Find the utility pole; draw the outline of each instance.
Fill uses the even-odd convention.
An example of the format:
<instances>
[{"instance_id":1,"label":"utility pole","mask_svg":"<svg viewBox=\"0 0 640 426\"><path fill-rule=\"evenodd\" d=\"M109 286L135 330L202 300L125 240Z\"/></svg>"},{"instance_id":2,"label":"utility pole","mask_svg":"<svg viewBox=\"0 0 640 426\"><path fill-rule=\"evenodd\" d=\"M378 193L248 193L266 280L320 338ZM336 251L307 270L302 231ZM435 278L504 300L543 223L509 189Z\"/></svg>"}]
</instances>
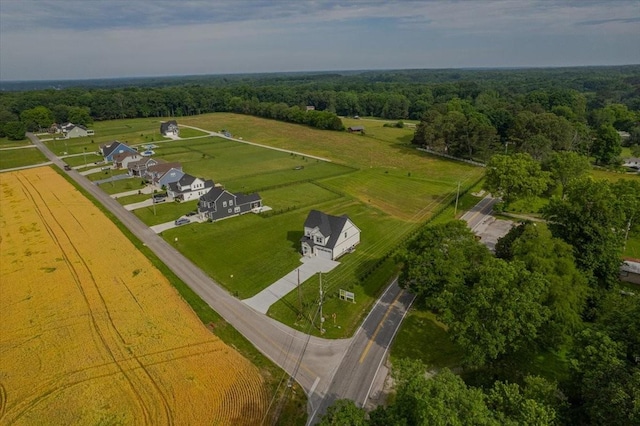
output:
<instances>
[{"instance_id":1,"label":"utility pole","mask_svg":"<svg viewBox=\"0 0 640 426\"><path fill-rule=\"evenodd\" d=\"M87 165L86 160L86 152L87 148L85 147L84 146L83 151L84 163L85 169Z\"/></svg>"},{"instance_id":2,"label":"utility pole","mask_svg":"<svg viewBox=\"0 0 640 426\"><path fill-rule=\"evenodd\" d=\"M302 302L302 296L300 284L300 272L298 267L297 272L297 285L298 293L299 307L300 317L302 314L303 309Z\"/></svg>"},{"instance_id":3,"label":"utility pole","mask_svg":"<svg viewBox=\"0 0 640 426\"><path fill-rule=\"evenodd\" d=\"M458 182L457 191L455 206L454 213L454 219L457 214L458 203L459 199L460 186L461 182L460 181Z\"/></svg>"},{"instance_id":4,"label":"utility pole","mask_svg":"<svg viewBox=\"0 0 640 426\"><path fill-rule=\"evenodd\" d=\"M320 332L321 336L324 332L323 325L323 320L324 320L322 311L323 295L322 278L322 274L320 271L319 275L320 279L320 300L319 304L320 322Z\"/></svg>"}]
</instances>

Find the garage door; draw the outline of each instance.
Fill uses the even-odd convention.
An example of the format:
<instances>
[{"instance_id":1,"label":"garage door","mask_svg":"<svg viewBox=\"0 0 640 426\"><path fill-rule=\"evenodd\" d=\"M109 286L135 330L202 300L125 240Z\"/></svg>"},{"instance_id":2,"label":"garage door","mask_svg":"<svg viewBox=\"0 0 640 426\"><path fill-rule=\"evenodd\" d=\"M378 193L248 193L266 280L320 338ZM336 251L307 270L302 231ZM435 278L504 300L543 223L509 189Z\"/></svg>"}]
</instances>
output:
<instances>
[{"instance_id":1,"label":"garage door","mask_svg":"<svg viewBox=\"0 0 640 426\"><path fill-rule=\"evenodd\" d=\"M329 249L327 249L319 247L316 246L315 248L317 256L322 258L332 260L332 251Z\"/></svg>"}]
</instances>

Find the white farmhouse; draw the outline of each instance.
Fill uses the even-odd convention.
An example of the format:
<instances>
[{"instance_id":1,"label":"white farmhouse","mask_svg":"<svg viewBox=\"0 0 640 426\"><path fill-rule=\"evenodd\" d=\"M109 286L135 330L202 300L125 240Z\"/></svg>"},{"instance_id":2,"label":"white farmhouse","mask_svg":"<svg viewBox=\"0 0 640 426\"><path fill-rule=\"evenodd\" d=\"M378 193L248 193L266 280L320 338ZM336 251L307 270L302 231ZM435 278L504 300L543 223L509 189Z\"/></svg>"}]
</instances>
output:
<instances>
[{"instance_id":1,"label":"white farmhouse","mask_svg":"<svg viewBox=\"0 0 640 426\"><path fill-rule=\"evenodd\" d=\"M304 224L304 235L301 239L301 244L302 254L307 257L316 256L334 260L346 253L351 252L360 241L360 229L349 219L347 215L339 216L332 216L316 210L311 210Z\"/></svg>"},{"instance_id":2,"label":"white farmhouse","mask_svg":"<svg viewBox=\"0 0 640 426\"><path fill-rule=\"evenodd\" d=\"M211 180L206 180L198 178L188 174L184 174L178 181L169 183L167 189L168 195L178 201L189 201L195 199L197 199L211 190L214 186L214 182Z\"/></svg>"}]
</instances>

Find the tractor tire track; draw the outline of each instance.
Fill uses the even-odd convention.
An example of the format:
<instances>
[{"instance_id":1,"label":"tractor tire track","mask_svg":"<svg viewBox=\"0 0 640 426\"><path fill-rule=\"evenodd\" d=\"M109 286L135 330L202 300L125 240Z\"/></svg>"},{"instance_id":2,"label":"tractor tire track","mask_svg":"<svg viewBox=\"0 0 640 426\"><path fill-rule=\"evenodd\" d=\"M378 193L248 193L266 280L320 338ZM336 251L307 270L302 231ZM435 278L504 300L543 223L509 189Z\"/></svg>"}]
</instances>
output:
<instances>
[{"instance_id":1,"label":"tractor tire track","mask_svg":"<svg viewBox=\"0 0 640 426\"><path fill-rule=\"evenodd\" d=\"M152 424L150 413L139 390L133 382L132 378L127 375L124 369L117 359L104 334L101 330L92 307L88 296L81 282L78 272L73 264L70 260L67 252L59 240L52 227L45 217L40 206L42 204L49 213L54 221L60 228L63 234L67 237L77 256L81 258L72 243L68 235L46 204L44 199L38 190L28 181L28 183L38 195L42 203L37 203L33 194L29 189L22 176L18 175L18 181L24 188L28 197L33 203L35 211L42 221L48 233L61 252L64 260L83 299L89 315L90 323L92 328L99 338L100 343L113 361L117 365L133 392L142 411L144 419L144 424ZM28 405L21 410L16 419L26 412L31 407Z\"/></svg>"}]
</instances>

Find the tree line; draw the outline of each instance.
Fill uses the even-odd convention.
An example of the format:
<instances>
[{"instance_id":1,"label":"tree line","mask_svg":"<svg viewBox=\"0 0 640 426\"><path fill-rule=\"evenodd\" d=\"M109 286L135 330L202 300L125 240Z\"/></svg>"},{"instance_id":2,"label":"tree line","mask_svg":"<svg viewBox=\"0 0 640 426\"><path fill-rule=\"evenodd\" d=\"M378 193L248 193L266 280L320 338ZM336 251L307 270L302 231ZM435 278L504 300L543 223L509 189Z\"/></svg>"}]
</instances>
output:
<instances>
[{"instance_id":1,"label":"tree line","mask_svg":"<svg viewBox=\"0 0 640 426\"><path fill-rule=\"evenodd\" d=\"M23 119L21 113L42 106L49 110L55 122L71 121L78 124L87 124L94 120L154 117L177 117L213 112L237 112L333 130L343 129L339 116L371 116L395 120L410 119L420 120L413 143L461 157L485 160L500 150L526 152L539 159L554 150L571 150L594 156L600 164L614 163L620 152L616 129L631 132L628 145L640 143L639 111L640 107L640 66L535 70L416 70L223 76L204 76L82 82L87 87L9 92L0 92L0 132L7 134L7 123L11 135L15 134L20 122L28 130L33 129L33 121ZM312 106L316 112L306 115L307 106Z\"/></svg>"}]
</instances>

